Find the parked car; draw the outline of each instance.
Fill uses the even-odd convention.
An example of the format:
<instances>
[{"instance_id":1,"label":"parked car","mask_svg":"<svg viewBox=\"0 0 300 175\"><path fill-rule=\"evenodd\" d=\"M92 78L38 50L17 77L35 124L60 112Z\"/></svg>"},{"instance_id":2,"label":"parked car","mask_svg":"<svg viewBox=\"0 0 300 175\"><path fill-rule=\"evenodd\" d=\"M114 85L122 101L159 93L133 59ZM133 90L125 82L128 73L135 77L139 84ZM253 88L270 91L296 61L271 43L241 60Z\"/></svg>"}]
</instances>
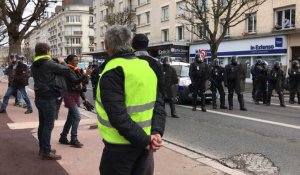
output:
<instances>
[{"instance_id":1,"label":"parked car","mask_svg":"<svg viewBox=\"0 0 300 175\"><path fill-rule=\"evenodd\" d=\"M180 104L187 103L192 101L192 86L191 81L189 75L189 68L190 64L189 63L179 62L173 62L172 61L171 66L175 68L176 71L179 78L178 91L178 103ZM212 93L210 89L210 85L211 85L210 81L207 81L206 87L205 98L206 96L206 101L211 101L212 99ZM198 95L197 100L200 101L201 101L201 99Z\"/></svg>"}]
</instances>

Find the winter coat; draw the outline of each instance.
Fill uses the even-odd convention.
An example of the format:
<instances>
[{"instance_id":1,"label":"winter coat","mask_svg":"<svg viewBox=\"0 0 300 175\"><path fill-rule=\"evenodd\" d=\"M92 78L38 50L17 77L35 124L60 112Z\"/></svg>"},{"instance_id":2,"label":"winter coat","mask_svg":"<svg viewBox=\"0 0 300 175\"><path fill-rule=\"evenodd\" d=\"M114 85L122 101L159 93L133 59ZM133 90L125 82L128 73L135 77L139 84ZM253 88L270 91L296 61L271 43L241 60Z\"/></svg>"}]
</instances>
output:
<instances>
[{"instance_id":1,"label":"winter coat","mask_svg":"<svg viewBox=\"0 0 300 175\"><path fill-rule=\"evenodd\" d=\"M164 78L165 94L167 99L171 99L177 96L178 90L178 77L175 68L167 64L164 64L163 66Z\"/></svg>"},{"instance_id":2,"label":"winter coat","mask_svg":"<svg viewBox=\"0 0 300 175\"><path fill-rule=\"evenodd\" d=\"M60 97L67 88L64 76L70 73L70 69L68 68L66 63L64 63L60 64L48 59L49 58L43 58L33 62L31 69L32 74L34 81L34 89L36 98L50 99L57 98L60 94Z\"/></svg>"}]
</instances>

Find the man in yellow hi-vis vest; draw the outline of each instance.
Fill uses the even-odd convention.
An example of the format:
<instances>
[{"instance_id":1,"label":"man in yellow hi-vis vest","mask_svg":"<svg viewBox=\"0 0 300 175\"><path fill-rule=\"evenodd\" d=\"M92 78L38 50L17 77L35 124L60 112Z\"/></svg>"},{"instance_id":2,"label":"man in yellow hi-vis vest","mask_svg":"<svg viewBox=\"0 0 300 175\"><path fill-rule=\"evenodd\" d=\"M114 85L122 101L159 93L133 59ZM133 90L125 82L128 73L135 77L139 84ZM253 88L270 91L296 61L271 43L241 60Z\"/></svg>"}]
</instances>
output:
<instances>
[{"instance_id":1,"label":"man in yellow hi-vis vest","mask_svg":"<svg viewBox=\"0 0 300 175\"><path fill-rule=\"evenodd\" d=\"M156 116L154 111L157 105L157 78L154 72L149 65L147 61L137 58L131 51L131 32L124 26L115 25L109 28L105 35L105 47L110 57L103 63L96 95L96 110L98 114L98 127L105 146L102 156L100 166L100 174L105 175L134 174L138 175L149 174L153 174L153 160L152 151L158 150L161 146L161 137L164 131L164 119L157 119L161 116ZM157 124L157 120L162 120L161 124Z\"/></svg>"}]
</instances>

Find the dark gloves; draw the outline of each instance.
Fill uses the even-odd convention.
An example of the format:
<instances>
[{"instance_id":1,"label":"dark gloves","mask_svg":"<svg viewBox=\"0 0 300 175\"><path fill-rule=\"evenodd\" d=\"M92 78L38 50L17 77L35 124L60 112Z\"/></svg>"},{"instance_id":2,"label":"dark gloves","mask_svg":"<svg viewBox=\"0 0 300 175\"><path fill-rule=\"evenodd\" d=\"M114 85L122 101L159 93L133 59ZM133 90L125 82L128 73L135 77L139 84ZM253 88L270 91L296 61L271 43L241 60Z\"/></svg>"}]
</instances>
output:
<instances>
[{"instance_id":1,"label":"dark gloves","mask_svg":"<svg viewBox=\"0 0 300 175\"><path fill-rule=\"evenodd\" d=\"M84 101L83 104L85 107L87 111L92 111L94 108L94 106L87 101Z\"/></svg>"}]
</instances>

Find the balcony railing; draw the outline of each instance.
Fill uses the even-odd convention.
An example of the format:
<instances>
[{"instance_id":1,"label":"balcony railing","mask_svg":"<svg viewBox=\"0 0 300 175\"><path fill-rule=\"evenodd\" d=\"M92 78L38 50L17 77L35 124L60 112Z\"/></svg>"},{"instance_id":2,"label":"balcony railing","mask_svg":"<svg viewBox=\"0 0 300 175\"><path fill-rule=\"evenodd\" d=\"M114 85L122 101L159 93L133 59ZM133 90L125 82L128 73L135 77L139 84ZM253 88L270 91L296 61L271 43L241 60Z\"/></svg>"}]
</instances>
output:
<instances>
[{"instance_id":1,"label":"balcony railing","mask_svg":"<svg viewBox=\"0 0 300 175\"><path fill-rule=\"evenodd\" d=\"M83 32L81 31L71 31L73 32L69 31L67 31L63 32L63 35L66 36L82 36Z\"/></svg>"}]
</instances>

